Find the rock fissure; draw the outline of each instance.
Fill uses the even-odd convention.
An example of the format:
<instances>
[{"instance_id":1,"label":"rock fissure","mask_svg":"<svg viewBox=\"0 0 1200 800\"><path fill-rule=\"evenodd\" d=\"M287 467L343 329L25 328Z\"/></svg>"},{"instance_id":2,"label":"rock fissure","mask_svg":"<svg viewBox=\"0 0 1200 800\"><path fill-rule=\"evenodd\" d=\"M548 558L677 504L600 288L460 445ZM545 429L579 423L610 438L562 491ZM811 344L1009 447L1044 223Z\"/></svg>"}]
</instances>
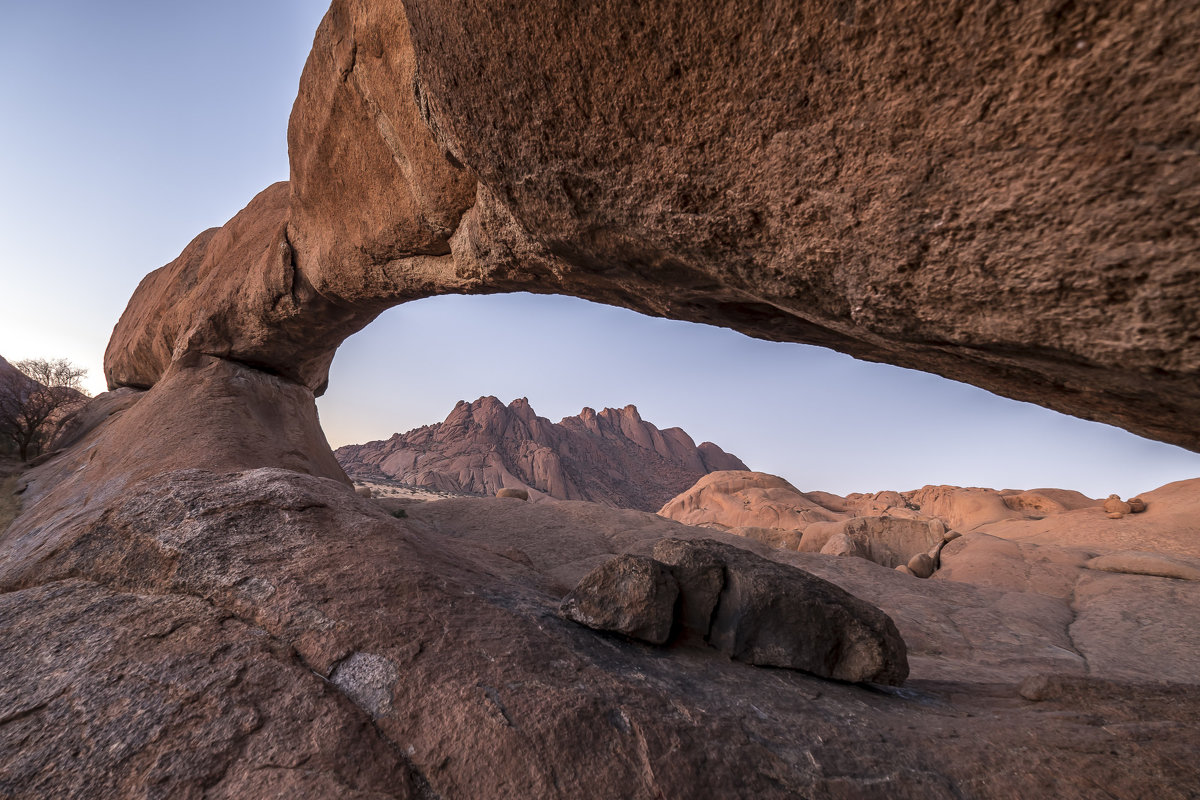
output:
<instances>
[{"instance_id":1,"label":"rock fissure","mask_svg":"<svg viewBox=\"0 0 1200 800\"><path fill-rule=\"evenodd\" d=\"M42 702L0 717L0 727L37 714L47 707L55 700L63 694L66 690L63 690Z\"/></svg>"},{"instance_id":2,"label":"rock fissure","mask_svg":"<svg viewBox=\"0 0 1200 800\"><path fill-rule=\"evenodd\" d=\"M1076 580L1066 600L1066 605L1072 616L1070 621L1066 624L1064 632L1073 652L1083 661L1085 674L1092 674L1092 668L1087 656L1081 648L1074 635L1073 629L1079 619L1080 610L1077 606L1076 595L1080 578Z\"/></svg>"}]
</instances>

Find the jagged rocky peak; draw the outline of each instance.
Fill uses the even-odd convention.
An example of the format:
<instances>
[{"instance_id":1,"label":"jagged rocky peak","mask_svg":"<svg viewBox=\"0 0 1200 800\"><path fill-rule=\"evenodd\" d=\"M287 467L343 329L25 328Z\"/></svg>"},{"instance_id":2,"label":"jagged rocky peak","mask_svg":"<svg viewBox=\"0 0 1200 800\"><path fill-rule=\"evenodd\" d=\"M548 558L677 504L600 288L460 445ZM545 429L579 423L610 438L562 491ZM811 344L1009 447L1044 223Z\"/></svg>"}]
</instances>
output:
<instances>
[{"instance_id":1,"label":"jagged rocky peak","mask_svg":"<svg viewBox=\"0 0 1200 800\"><path fill-rule=\"evenodd\" d=\"M336 454L349 475L362 479L386 479L442 491L489 495L501 488L527 489L533 499L587 500L617 507L654 510L713 470L748 469L742 461L709 441L698 446L686 432L676 427L661 430L643 419L634 404L620 409L606 408L599 412L589 407L556 423L537 415L527 398L517 398L507 405L494 396L484 396L473 402L459 401L442 423L418 428L383 441L341 447Z\"/></svg>"}]
</instances>

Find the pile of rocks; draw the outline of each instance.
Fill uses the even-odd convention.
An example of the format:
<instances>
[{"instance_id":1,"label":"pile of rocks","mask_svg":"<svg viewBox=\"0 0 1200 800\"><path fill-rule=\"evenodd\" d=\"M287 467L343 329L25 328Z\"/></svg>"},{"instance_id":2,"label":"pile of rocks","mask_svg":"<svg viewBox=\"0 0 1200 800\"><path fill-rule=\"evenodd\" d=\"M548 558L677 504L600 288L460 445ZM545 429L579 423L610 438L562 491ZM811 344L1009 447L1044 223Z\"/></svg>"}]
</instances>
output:
<instances>
[{"instance_id":1,"label":"pile of rocks","mask_svg":"<svg viewBox=\"0 0 1200 800\"><path fill-rule=\"evenodd\" d=\"M1136 497L1132 498L1128 501L1122 501L1118 494L1110 494L1108 498L1104 501L1103 507L1109 519L1121 519L1126 515L1132 513L1140 513L1146 511L1146 504L1141 497Z\"/></svg>"}]
</instances>

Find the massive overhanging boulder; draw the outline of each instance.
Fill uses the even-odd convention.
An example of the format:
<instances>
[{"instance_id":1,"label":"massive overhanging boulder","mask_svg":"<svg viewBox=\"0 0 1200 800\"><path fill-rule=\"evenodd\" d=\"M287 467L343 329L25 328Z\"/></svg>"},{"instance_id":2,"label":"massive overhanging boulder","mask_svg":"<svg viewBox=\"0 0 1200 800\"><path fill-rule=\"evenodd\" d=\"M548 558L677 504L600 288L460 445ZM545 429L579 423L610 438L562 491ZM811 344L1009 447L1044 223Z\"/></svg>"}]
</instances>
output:
<instances>
[{"instance_id":1,"label":"massive overhanging boulder","mask_svg":"<svg viewBox=\"0 0 1200 800\"><path fill-rule=\"evenodd\" d=\"M335 0L315 38L289 128L291 182L270 187L220 231L202 233L178 259L143 281L115 332L105 360L109 385L147 387L185 356L201 354L236 360L322 392L336 346L390 305L435 294L525 291L568 294L653 314L726 326L760 338L822 344L861 358L921 369L1200 450L1200 116L1200 9L1180 4L1149 14L1134 4L857 2L780 4L764 9L737 2L608 5L470 0Z\"/></svg>"}]
</instances>

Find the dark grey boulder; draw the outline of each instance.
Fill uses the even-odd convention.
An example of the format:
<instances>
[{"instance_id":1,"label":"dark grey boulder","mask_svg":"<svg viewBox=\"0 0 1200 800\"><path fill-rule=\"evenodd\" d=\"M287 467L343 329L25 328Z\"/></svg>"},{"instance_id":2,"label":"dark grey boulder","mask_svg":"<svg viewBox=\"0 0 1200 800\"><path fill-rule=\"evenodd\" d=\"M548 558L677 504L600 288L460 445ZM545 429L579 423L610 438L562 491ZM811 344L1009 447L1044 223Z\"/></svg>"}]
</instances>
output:
<instances>
[{"instance_id":1,"label":"dark grey boulder","mask_svg":"<svg viewBox=\"0 0 1200 800\"><path fill-rule=\"evenodd\" d=\"M679 618L684 637L707 639L720 595L725 583L725 565L715 552L693 546L693 542L675 539L665 539L658 542L653 549L653 555L656 560L668 565L680 587Z\"/></svg>"},{"instance_id":2,"label":"dark grey boulder","mask_svg":"<svg viewBox=\"0 0 1200 800\"><path fill-rule=\"evenodd\" d=\"M739 548L709 540L665 540L657 545L653 554L672 565L681 588L681 607L703 610L710 603L711 583L695 579L697 564L719 562L723 565L724 583L718 595L707 636L709 644L736 659L757 665L798 669L823 677L853 682L868 682L901 685L908 675L906 646L893 621L884 612L833 584L797 568L775 562Z\"/></svg>"},{"instance_id":3,"label":"dark grey boulder","mask_svg":"<svg viewBox=\"0 0 1200 800\"><path fill-rule=\"evenodd\" d=\"M560 605L564 617L594 629L615 632L655 644L663 644L673 638L704 642L737 660L755 665L795 669L836 680L901 685L908 676L907 648L893 621L884 612L835 585L795 567L769 560L737 547L709 540L663 539L654 546L652 558L626 554L607 561L585 576Z\"/></svg>"},{"instance_id":4,"label":"dark grey boulder","mask_svg":"<svg viewBox=\"0 0 1200 800\"><path fill-rule=\"evenodd\" d=\"M675 606L680 592L677 582L666 565L647 557L626 554L611 559L590 572L564 599L560 608L564 617L594 629L614 632L655 644L663 644L670 638L675 618Z\"/></svg>"}]
</instances>

